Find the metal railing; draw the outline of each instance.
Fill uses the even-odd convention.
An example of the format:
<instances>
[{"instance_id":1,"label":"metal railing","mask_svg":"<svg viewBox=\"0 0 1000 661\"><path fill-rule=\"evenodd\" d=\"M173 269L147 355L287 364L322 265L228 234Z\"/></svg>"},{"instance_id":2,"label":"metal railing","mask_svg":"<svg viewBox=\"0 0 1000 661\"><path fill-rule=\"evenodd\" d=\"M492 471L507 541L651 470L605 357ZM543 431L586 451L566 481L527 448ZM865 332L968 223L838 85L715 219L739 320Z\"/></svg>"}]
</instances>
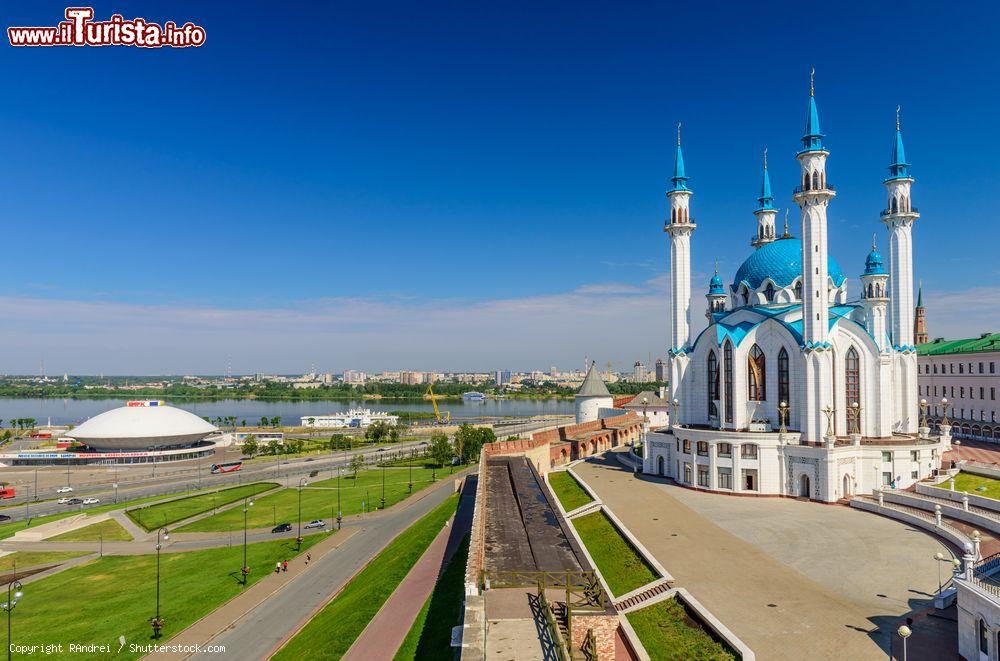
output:
<instances>
[{"instance_id":1,"label":"metal railing","mask_svg":"<svg viewBox=\"0 0 1000 661\"><path fill-rule=\"evenodd\" d=\"M898 208L894 210L890 209L883 209L880 213L881 217L899 213L919 213L918 207L911 207L907 209Z\"/></svg>"},{"instance_id":2,"label":"metal railing","mask_svg":"<svg viewBox=\"0 0 1000 661\"><path fill-rule=\"evenodd\" d=\"M796 186L793 190L793 195L805 192L812 192L833 191L837 191L834 185L827 184L819 187L803 187L802 185Z\"/></svg>"}]
</instances>

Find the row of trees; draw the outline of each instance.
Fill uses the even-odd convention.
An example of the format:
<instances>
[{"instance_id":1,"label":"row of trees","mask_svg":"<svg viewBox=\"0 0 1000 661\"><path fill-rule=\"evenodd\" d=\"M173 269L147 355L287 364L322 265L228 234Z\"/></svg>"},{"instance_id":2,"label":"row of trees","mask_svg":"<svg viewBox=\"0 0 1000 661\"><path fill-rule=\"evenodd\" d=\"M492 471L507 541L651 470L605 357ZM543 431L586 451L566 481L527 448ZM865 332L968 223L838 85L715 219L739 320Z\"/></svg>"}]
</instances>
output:
<instances>
[{"instance_id":1,"label":"row of trees","mask_svg":"<svg viewBox=\"0 0 1000 661\"><path fill-rule=\"evenodd\" d=\"M8 425L12 428L19 430L33 429L36 425L37 421L35 418L17 418L13 419L7 420ZM0 426L2 428L4 420L0 418Z\"/></svg>"},{"instance_id":2,"label":"row of trees","mask_svg":"<svg viewBox=\"0 0 1000 661\"><path fill-rule=\"evenodd\" d=\"M243 453L248 456L252 457L258 454L275 456L283 454L293 454L302 452L305 447L305 442L303 439L291 438L286 438L284 443L274 439L270 440L265 444L261 444L255 435L250 434L244 441L241 447Z\"/></svg>"}]
</instances>

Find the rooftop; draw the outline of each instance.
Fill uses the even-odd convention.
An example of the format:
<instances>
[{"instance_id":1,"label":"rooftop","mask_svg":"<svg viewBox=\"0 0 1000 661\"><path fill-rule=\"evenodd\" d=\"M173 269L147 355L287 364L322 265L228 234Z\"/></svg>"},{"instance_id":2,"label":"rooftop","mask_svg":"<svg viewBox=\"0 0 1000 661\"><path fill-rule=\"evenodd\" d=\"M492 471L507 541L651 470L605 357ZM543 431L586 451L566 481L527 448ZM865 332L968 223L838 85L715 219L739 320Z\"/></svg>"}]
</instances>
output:
<instances>
[{"instance_id":1,"label":"rooftop","mask_svg":"<svg viewBox=\"0 0 1000 661\"><path fill-rule=\"evenodd\" d=\"M1000 351L1000 333L984 333L975 338L952 340L946 340L942 338L938 338L917 348L918 355L925 356L958 354Z\"/></svg>"}]
</instances>

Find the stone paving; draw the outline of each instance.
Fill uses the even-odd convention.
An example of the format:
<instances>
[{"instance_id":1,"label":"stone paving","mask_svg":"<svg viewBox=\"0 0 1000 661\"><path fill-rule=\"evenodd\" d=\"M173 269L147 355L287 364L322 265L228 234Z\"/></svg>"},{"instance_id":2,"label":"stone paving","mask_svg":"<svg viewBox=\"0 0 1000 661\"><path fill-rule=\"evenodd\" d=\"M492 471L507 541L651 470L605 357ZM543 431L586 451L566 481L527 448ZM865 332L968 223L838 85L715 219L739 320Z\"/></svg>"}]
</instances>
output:
<instances>
[{"instance_id":1,"label":"stone paving","mask_svg":"<svg viewBox=\"0 0 1000 661\"><path fill-rule=\"evenodd\" d=\"M889 636L908 612L924 610L937 586L937 567L932 557L937 551L948 552L944 544L899 522L846 508L786 499L740 498L695 492L650 476L634 477L612 458L594 460L578 467L576 471L675 578L678 586L684 587L756 652L758 659L886 659Z\"/></svg>"}]
</instances>

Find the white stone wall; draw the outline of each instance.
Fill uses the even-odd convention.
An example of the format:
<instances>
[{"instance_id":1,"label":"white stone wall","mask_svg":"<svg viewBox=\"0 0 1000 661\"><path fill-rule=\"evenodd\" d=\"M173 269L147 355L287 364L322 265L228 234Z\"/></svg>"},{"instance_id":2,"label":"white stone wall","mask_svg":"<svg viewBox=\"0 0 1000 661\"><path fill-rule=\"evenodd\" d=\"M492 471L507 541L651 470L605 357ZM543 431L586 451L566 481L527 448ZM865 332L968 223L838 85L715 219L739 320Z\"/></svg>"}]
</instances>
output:
<instances>
[{"instance_id":1,"label":"white stone wall","mask_svg":"<svg viewBox=\"0 0 1000 661\"><path fill-rule=\"evenodd\" d=\"M611 409L613 405L613 398L601 396L597 397L575 396L575 415L577 424L593 421L599 419L601 408Z\"/></svg>"},{"instance_id":2,"label":"white stone wall","mask_svg":"<svg viewBox=\"0 0 1000 661\"><path fill-rule=\"evenodd\" d=\"M964 658L970 661L978 661L982 659L995 660L1000 658L1000 650L998 650L998 633L1000 633L1000 605L995 597L990 596L979 588L964 580L956 580L957 594L958 638L959 646L958 653ZM979 627L980 619L986 624L988 635L987 655L980 656Z\"/></svg>"}]
</instances>

